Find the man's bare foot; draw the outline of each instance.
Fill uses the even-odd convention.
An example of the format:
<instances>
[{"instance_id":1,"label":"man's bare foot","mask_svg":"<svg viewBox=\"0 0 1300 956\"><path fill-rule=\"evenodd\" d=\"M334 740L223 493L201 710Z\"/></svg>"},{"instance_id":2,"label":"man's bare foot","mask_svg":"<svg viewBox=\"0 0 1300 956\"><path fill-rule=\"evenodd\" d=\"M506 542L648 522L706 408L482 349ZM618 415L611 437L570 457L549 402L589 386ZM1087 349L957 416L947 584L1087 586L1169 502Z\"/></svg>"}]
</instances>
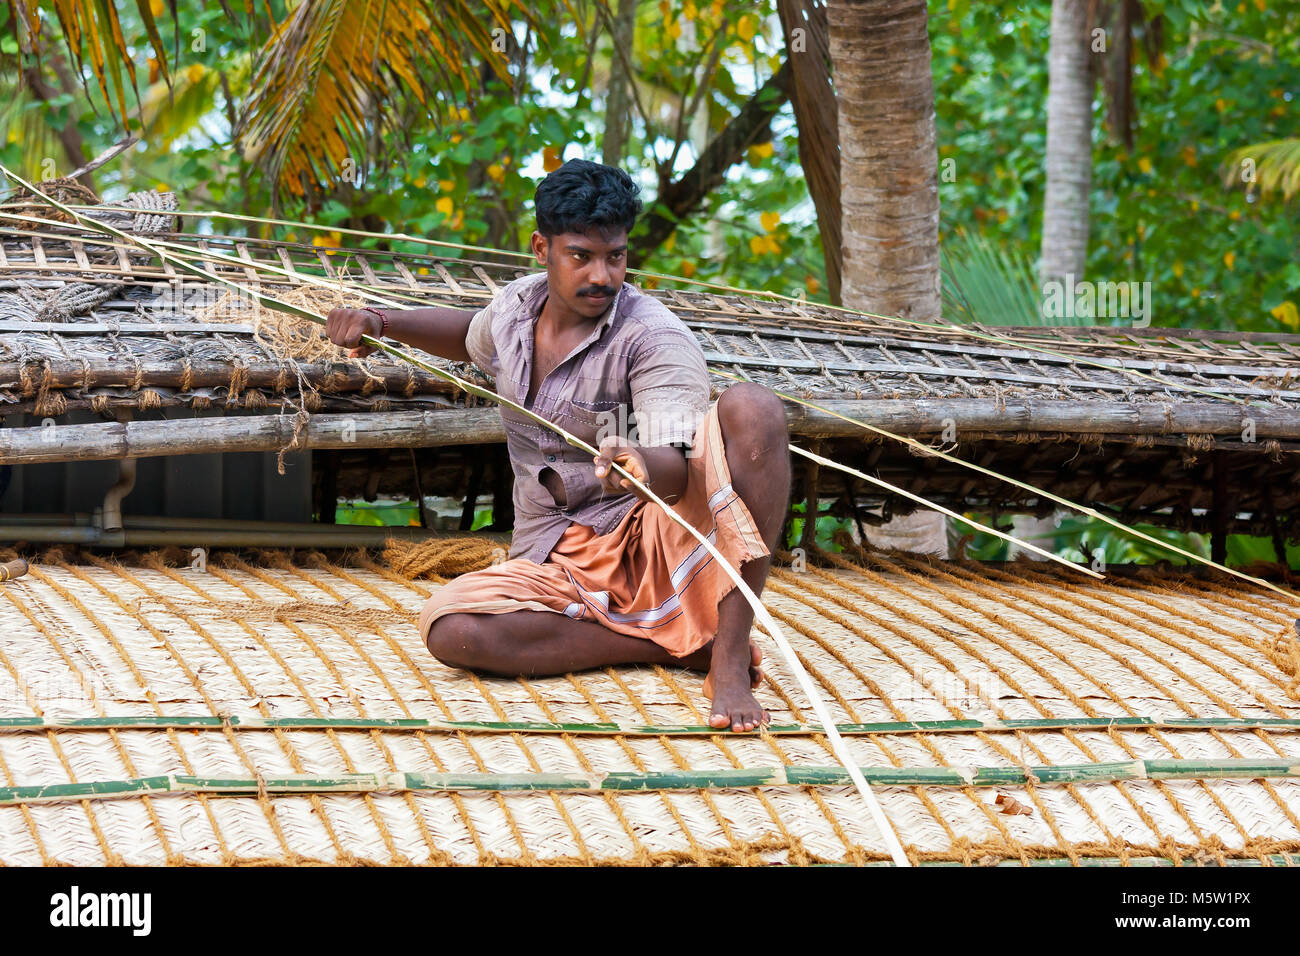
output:
<instances>
[{"instance_id":1,"label":"man's bare foot","mask_svg":"<svg viewBox=\"0 0 1300 956\"><path fill-rule=\"evenodd\" d=\"M751 640L750 645L751 661L749 669L751 691L759 687L764 676L760 665L763 659L761 648ZM710 700L714 698L713 687L713 677L711 669L704 679L703 690L703 695ZM706 663L705 667L710 666Z\"/></svg>"},{"instance_id":2,"label":"man's bare foot","mask_svg":"<svg viewBox=\"0 0 1300 956\"><path fill-rule=\"evenodd\" d=\"M704 682L704 694L713 701L708 725L719 729L729 728L734 732L749 732L770 721L770 716L759 704L753 693L761 679L761 651L752 641L750 645L751 659L749 667L750 687L746 687L730 675L717 674L712 667Z\"/></svg>"},{"instance_id":3,"label":"man's bare foot","mask_svg":"<svg viewBox=\"0 0 1300 956\"><path fill-rule=\"evenodd\" d=\"M709 721L709 726L719 729L725 729L729 726L733 732L750 732L770 722L770 715L759 704L751 689L740 686L732 686L724 679L719 679L716 695L713 699Z\"/></svg>"}]
</instances>

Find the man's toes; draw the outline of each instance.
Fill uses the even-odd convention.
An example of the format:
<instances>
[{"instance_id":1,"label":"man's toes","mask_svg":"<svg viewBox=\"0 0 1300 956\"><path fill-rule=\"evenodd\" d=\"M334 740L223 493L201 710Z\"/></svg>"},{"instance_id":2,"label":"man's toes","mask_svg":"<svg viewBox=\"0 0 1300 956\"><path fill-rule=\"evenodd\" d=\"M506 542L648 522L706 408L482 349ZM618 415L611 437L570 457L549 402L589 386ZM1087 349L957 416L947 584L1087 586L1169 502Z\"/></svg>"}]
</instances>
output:
<instances>
[{"instance_id":1,"label":"man's toes","mask_svg":"<svg viewBox=\"0 0 1300 956\"><path fill-rule=\"evenodd\" d=\"M725 714L714 713L709 717L709 726L719 729L723 729L728 725L730 718Z\"/></svg>"}]
</instances>

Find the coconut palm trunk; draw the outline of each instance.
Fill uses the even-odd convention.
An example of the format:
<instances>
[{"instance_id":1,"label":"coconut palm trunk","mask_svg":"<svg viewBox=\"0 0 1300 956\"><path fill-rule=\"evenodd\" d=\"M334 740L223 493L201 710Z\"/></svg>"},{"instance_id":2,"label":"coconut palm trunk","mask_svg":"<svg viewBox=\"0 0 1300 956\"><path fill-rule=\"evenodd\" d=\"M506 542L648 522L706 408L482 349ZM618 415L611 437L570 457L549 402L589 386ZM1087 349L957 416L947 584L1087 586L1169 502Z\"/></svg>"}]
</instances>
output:
<instances>
[{"instance_id":1,"label":"coconut palm trunk","mask_svg":"<svg viewBox=\"0 0 1300 956\"><path fill-rule=\"evenodd\" d=\"M829 5L831 51L837 100L841 162L843 270L842 291L844 305L874 312L928 320L937 318L941 311L938 230L939 209L934 98L925 0L836 0Z\"/></svg>"},{"instance_id":2,"label":"coconut palm trunk","mask_svg":"<svg viewBox=\"0 0 1300 956\"><path fill-rule=\"evenodd\" d=\"M1092 155L1092 108L1094 79L1092 73L1088 29L1088 0L1054 0L1050 26L1045 173L1045 195L1039 276L1043 282L1072 274L1077 281L1084 276L1089 234L1089 195Z\"/></svg>"},{"instance_id":3,"label":"coconut palm trunk","mask_svg":"<svg viewBox=\"0 0 1300 956\"><path fill-rule=\"evenodd\" d=\"M874 313L933 321L942 314L938 236L939 206L934 100L926 0L832 0L829 6L830 46L838 108L842 201L842 304ZM873 544L947 555L944 517L936 513L922 513L893 521L868 533Z\"/></svg>"}]
</instances>

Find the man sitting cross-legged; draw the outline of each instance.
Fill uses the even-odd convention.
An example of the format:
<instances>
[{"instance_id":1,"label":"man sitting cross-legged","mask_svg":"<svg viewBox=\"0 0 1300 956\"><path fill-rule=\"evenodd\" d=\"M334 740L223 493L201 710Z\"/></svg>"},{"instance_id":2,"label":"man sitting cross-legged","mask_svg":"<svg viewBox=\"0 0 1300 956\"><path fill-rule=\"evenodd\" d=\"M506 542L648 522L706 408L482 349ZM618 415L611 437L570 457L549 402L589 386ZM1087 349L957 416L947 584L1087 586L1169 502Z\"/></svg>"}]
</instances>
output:
<instances>
[{"instance_id":1,"label":"man sitting cross-legged","mask_svg":"<svg viewBox=\"0 0 1300 956\"><path fill-rule=\"evenodd\" d=\"M728 386L712 404L704 355L691 330L657 300L624 282L628 235L641 208L632 179L619 169L573 159L546 177L537 189L531 250L546 271L510 282L481 312L441 308L391 311L335 309L327 317L330 339L364 356L361 334L384 335L448 359L472 362L495 377L497 392L599 448L596 460L525 416L501 406L514 477L515 527L508 561L455 578L426 600L418 628L432 654L448 665L499 675L541 676L618 664L677 664L707 672L704 693L712 699L710 726L750 732L769 719L752 692L761 677L761 653L749 641L754 612L707 550L609 466L616 460L711 541L757 594L762 590L784 522L791 485L784 405L770 389L749 382Z\"/></svg>"}]
</instances>

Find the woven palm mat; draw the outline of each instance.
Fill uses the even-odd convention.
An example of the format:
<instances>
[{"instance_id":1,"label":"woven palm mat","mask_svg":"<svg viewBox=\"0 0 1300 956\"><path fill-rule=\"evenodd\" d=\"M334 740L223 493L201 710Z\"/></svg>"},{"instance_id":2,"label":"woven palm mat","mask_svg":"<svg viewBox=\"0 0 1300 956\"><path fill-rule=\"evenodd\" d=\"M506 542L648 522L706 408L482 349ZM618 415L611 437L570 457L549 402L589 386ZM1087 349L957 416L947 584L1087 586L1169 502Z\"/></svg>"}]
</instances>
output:
<instances>
[{"instance_id":1,"label":"woven palm mat","mask_svg":"<svg viewBox=\"0 0 1300 956\"><path fill-rule=\"evenodd\" d=\"M440 665L421 645L413 623L421 602L439 583L404 579L382 564L297 566L271 552L254 565L232 557L201 570L146 560L131 567L89 556L73 564L48 555L26 578L0 586L0 718L39 717L412 718L466 721L614 722L627 727L705 722L700 675L672 668L623 668L538 680L480 679ZM1140 717L1271 719L1300 717L1292 603L1247 585L1155 576L1097 582L1033 564L1003 570L893 556L772 575L764 595L840 721ZM852 787L827 785L572 793L424 790L294 794L261 791L237 796L190 792L0 804L0 864L308 863L803 863L887 861L886 846ZM834 765L821 735L749 736L454 731L241 728L232 720L199 729L41 729L0 733L0 789L174 775L231 779L362 773L585 774ZM913 861L976 864L1044 861L1292 862L1300 844L1300 780L1138 780L1047 786L877 786L879 800ZM1293 729L1104 728L855 734L846 740L866 767L1010 767L1162 759L1300 759L1300 733ZM792 674L765 636L755 632L767 652L768 679L758 694L777 724L814 720Z\"/></svg>"}]
</instances>

